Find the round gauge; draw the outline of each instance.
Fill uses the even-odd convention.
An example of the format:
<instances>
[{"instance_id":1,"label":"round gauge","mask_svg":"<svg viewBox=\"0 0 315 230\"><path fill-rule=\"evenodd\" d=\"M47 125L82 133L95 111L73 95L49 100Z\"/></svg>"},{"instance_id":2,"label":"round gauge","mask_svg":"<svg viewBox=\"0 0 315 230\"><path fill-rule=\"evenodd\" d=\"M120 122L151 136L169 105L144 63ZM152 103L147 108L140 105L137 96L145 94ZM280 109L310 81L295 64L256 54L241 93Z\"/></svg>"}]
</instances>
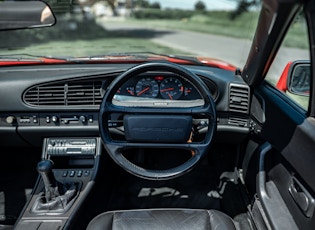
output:
<instances>
[{"instance_id":1,"label":"round gauge","mask_svg":"<svg viewBox=\"0 0 315 230\"><path fill-rule=\"evenodd\" d=\"M166 99L175 100L179 99L182 94L184 90L184 88L180 80L170 77L165 79L161 82L160 88L160 92L163 98Z\"/></svg>"},{"instance_id":2,"label":"round gauge","mask_svg":"<svg viewBox=\"0 0 315 230\"><path fill-rule=\"evenodd\" d=\"M143 78L139 80L136 85L136 94L137 96L142 97L154 98L158 95L159 91L159 87L157 83L154 79L148 78Z\"/></svg>"}]
</instances>

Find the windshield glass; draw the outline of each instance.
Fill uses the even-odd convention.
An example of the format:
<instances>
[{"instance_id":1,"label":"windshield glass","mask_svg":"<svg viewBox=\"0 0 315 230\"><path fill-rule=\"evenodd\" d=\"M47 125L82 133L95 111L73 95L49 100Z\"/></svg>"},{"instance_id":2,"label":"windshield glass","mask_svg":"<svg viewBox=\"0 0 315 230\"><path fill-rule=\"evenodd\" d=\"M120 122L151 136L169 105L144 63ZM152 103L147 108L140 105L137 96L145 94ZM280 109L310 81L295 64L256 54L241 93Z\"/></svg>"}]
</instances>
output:
<instances>
[{"instance_id":1,"label":"windshield glass","mask_svg":"<svg viewBox=\"0 0 315 230\"><path fill-rule=\"evenodd\" d=\"M40 28L0 32L0 56L8 58L34 58L40 56L64 58L93 57L101 58L105 55L120 56L120 58L127 54L132 54L137 57L146 57L153 54L177 55L210 57L223 60L238 67L243 67L247 57L257 22L259 7L258 1L218 0L108 0L105 1L89 0L71 1L67 0L51 0L47 2L56 16L57 22L53 27Z\"/></svg>"}]
</instances>

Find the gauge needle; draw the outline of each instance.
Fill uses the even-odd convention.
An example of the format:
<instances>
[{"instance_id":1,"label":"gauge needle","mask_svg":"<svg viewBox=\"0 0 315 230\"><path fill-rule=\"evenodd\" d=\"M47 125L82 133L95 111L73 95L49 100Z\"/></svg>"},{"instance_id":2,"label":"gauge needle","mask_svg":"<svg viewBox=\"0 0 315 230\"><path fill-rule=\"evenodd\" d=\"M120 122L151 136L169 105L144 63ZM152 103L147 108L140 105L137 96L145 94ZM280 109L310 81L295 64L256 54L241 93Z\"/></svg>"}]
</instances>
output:
<instances>
[{"instance_id":1,"label":"gauge needle","mask_svg":"<svg viewBox=\"0 0 315 230\"><path fill-rule=\"evenodd\" d=\"M160 92L162 92L171 91L175 89L173 88L168 88L160 90Z\"/></svg>"},{"instance_id":2,"label":"gauge needle","mask_svg":"<svg viewBox=\"0 0 315 230\"><path fill-rule=\"evenodd\" d=\"M173 99L170 93L167 93L171 101L172 99L173 101Z\"/></svg>"},{"instance_id":3,"label":"gauge needle","mask_svg":"<svg viewBox=\"0 0 315 230\"><path fill-rule=\"evenodd\" d=\"M147 87L141 91L136 95L139 96L144 93L150 89L150 87Z\"/></svg>"},{"instance_id":4,"label":"gauge needle","mask_svg":"<svg viewBox=\"0 0 315 230\"><path fill-rule=\"evenodd\" d=\"M132 95L134 95L134 92L130 90L127 91L127 92Z\"/></svg>"}]
</instances>

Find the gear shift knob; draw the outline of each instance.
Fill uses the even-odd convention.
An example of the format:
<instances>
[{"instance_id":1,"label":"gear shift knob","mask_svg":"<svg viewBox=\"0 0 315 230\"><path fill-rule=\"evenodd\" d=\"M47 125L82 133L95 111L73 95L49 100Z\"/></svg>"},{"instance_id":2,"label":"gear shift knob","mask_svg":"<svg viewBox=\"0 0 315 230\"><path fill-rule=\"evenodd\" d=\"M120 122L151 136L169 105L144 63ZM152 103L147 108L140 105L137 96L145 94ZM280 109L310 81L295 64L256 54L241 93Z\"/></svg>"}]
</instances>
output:
<instances>
[{"instance_id":1,"label":"gear shift knob","mask_svg":"<svg viewBox=\"0 0 315 230\"><path fill-rule=\"evenodd\" d=\"M48 188L55 187L56 185L56 180L52 171L53 166L53 162L49 160L42 160L44 161L40 161L37 165L37 170L39 174L40 174L42 178L46 189Z\"/></svg>"},{"instance_id":2,"label":"gear shift knob","mask_svg":"<svg viewBox=\"0 0 315 230\"><path fill-rule=\"evenodd\" d=\"M57 181L52 171L53 167L53 162L50 160L41 160L37 165L37 170L42 178L44 185L45 189L44 193L40 193L38 198L35 202L32 211L35 213L63 213L70 207L75 196L77 195L79 183L70 181L68 182L63 182Z\"/></svg>"}]
</instances>

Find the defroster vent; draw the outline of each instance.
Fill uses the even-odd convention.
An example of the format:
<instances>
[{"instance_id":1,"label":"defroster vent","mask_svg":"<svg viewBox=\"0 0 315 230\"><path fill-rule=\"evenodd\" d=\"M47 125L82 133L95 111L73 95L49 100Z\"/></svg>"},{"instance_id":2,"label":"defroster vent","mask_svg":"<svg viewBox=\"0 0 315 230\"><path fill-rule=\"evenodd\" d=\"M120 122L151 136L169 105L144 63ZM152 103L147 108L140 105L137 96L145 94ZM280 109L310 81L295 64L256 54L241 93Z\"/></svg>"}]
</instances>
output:
<instances>
[{"instance_id":1,"label":"defroster vent","mask_svg":"<svg viewBox=\"0 0 315 230\"><path fill-rule=\"evenodd\" d=\"M102 100L101 92L100 91L102 83L101 81L92 81L86 82L75 81L71 82L56 83L36 86L29 89L25 92L24 97L24 102L32 106L80 106L85 105L87 106L100 105Z\"/></svg>"},{"instance_id":2,"label":"defroster vent","mask_svg":"<svg viewBox=\"0 0 315 230\"><path fill-rule=\"evenodd\" d=\"M231 84L230 83L229 109L229 110L233 112L248 113L249 111L249 87L245 85Z\"/></svg>"}]
</instances>

